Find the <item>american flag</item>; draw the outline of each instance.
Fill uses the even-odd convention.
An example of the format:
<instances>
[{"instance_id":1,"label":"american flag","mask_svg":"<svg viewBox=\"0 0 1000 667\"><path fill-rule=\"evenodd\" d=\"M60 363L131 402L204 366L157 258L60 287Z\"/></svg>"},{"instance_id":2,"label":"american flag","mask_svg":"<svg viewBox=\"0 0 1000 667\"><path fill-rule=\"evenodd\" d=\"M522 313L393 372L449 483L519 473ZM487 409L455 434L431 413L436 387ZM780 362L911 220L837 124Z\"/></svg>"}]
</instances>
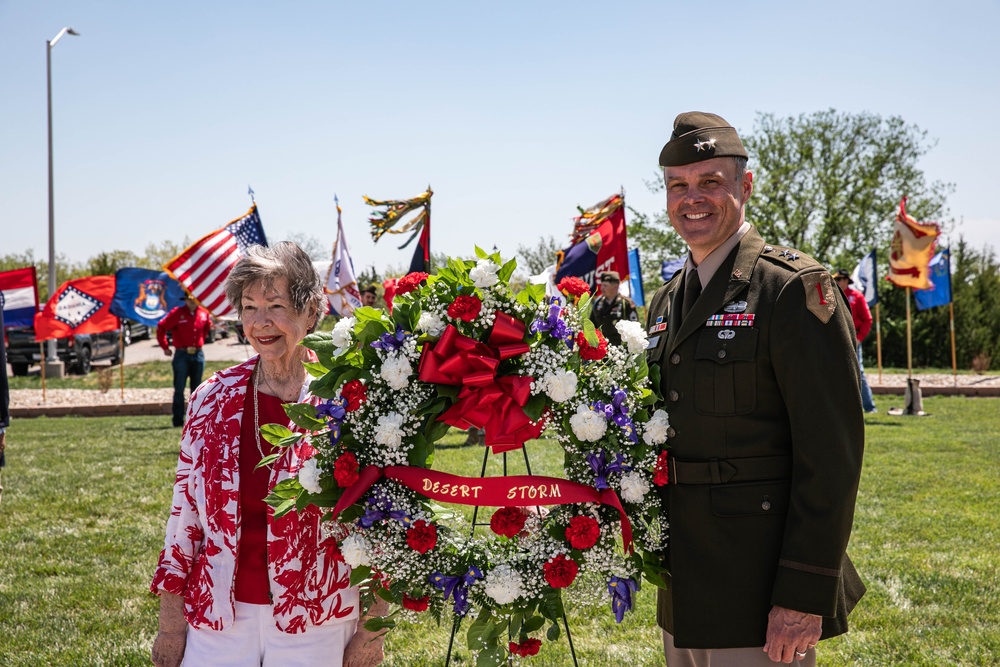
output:
<instances>
[{"instance_id":1,"label":"american flag","mask_svg":"<svg viewBox=\"0 0 1000 667\"><path fill-rule=\"evenodd\" d=\"M216 317L223 317L235 312L224 296L224 284L229 272L241 255L251 246L257 244L266 246L267 242L255 203L244 216L229 223L223 228L204 236L164 266L165 270L196 298L200 304Z\"/></svg>"}]
</instances>

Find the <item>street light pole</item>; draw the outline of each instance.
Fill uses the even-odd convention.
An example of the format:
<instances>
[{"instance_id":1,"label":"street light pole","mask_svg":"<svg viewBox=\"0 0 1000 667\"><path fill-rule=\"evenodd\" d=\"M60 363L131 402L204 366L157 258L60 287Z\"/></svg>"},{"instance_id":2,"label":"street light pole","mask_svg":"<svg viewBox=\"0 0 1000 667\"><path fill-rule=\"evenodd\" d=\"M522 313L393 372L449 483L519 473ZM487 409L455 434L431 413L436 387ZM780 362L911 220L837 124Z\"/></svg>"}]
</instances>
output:
<instances>
[{"instance_id":1,"label":"street light pole","mask_svg":"<svg viewBox=\"0 0 1000 667\"><path fill-rule=\"evenodd\" d=\"M65 27L52 40L47 41L46 54L47 86L48 174L48 230L49 234L48 261L48 292L50 298L54 294L56 287L55 231L54 224L53 152L52 112L51 59L51 50L64 34L68 34L76 36L79 34L70 27ZM53 338L47 342L46 362L56 362L56 342Z\"/></svg>"}]
</instances>

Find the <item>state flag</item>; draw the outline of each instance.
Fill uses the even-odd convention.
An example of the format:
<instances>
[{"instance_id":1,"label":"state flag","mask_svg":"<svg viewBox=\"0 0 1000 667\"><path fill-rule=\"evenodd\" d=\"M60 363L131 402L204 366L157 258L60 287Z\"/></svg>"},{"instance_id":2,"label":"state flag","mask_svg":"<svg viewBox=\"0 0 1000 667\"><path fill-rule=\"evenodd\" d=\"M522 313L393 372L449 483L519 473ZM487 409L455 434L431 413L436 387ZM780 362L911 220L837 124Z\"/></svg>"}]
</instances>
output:
<instances>
[{"instance_id":1,"label":"state flag","mask_svg":"<svg viewBox=\"0 0 1000 667\"><path fill-rule=\"evenodd\" d=\"M914 291L916 306L918 310L924 310L934 307L949 304L952 299L951 291L950 258L949 250L945 249L934 256L929 265L932 288L925 290L918 290Z\"/></svg>"},{"instance_id":2,"label":"state flag","mask_svg":"<svg viewBox=\"0 0 1000 667\"><path fill-rule=\"evenodd\" d=\"M877 279L876 251L874 249L860 261L851 274L851 278L855 287L858 291L862 292L869 307L873 306L879 302Z\"/></svg>"},{"instance_id":3,"label":"state flag","mask_svg":"<svg viewBox=\"0 0 1000 667\"><path fill-rule=\"evenodd\" d=\"M35 315L38 311L38 299L36 269L32 266L0 273L0 309L2 309L5 327L20 326L29 327L33 325Z\"/></svg>"},{"instance_id":4,"label":"state flag","mask_svg":"<svg viewBox=\"0 0 1000 667\"><path fill-rule=\"evenodd\" d=\"M255 203L245 215L229 223L223 228L204 236L164 266L165 270L196 298L199 303L217 318L234 315L235 311L225 298L224 286L230 270L251 245L267 246L267 241Z\"/></svg>"},{"instance_id":5,"label":"state flag","mask_svg":"<svg viewBox=\"0 0 1000 667\"><path fill-rule=\"evenodd\" d=\"M903 197L894 227L894 234L891 245L888 280L898 287L909 287L917 289L929 289L932 285L929 274L929 262L934 253L935 240L941 231L937 223L920 223L906 213L905 206L907 199Z\"/></svg>"},{"instance_id":6,"label":"state flag","mask_svg":"<svg viewBox=\"0 0 1000 667\"><path fill-rule=\"evenodd\" d=\"M331 310L340 317L346 317L351 315L355 309L362 306L359 289L355 277L354 269L342 223L342 209L337 202L337 235L333 248L332 263L327 274L325 289Z\"/></svg>"},{"instance_id":7,"label":"state flag","mask_svg":"<svg viewBox=\"0 0 1000 667\"><path fill-rule=\"evenodd\" d=\"M584 211L574 221L573 245L562 251L555 278L556 283L568 276L578 277L588 283L593 290L596 286L598 274L605 271L617 271L622 281L626 281L630 275L623 198L621 194L616 194Z\"/></svg>"},{"instance_id":8,"label":"state flag","mask_svg":"<svg viewBox=\"0 0 1000 667\"><path fill-rule=\"evenodd\" d=\"M62 284L45 305L42 311L36 314L34 320L35 336L38 341L67 337L75 334L98 333L115 330L119 327L119 319L109 310L115 293L115 276L91 276L68 281Z\"/></svg>"},{"instance_id":9,"label":"state flag","mask_svg":"<svg viewBox=\"0 0 1000 667\"><path fill-rule=\"evenodd\" d=\"M185 292L179 283L164 272L144 268L126 267L118 270L115 275L116 287L110 310L115 315L121 318L138 322L154 328L171 309L184 303Z\"/></svg>"}]
</instances>

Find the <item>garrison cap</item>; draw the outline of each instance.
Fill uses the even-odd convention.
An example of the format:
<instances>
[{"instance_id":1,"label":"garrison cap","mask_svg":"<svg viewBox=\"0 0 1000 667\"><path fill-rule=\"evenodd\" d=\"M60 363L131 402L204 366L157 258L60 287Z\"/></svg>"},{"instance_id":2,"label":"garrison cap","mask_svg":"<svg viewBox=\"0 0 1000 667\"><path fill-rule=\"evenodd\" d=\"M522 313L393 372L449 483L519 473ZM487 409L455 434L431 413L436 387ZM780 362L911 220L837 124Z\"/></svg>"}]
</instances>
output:
<instances>
[{"instance_id":1,"label":"garrison cap","mask_svg":"<svg viewBox=\"0 0 1000 667\"><path fill-rule=\"evenodd\" d=\"M719 157L749 157L735 129L720 116L709 113L693 111L680 114L675 119L673 132L669 141L664 145L659 157L660 167L681 166Z\"/></svg>"},{"instance_id":2,"label":"garrison cap","mask_svg":"<svg viewBox=\"0 0 1000 667\"><path fill-rule=\"evenodd\" d=\"M359 291L362 293L370 293L376 295L378 290L374 284L369 284Z\"/></svg>"}]
</instances>

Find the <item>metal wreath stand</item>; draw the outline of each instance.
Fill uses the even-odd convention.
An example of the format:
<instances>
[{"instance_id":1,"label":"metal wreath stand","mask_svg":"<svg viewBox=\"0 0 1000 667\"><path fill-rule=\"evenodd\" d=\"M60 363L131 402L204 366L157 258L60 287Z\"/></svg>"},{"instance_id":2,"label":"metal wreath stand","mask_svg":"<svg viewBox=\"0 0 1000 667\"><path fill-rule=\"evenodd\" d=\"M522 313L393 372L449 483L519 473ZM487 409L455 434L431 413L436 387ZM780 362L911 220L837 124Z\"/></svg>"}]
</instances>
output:
<instances>
[{"instance_id":1,"label":"metal wreath stand","mask_svg":"<svg viewBox=\"0 0 1000 667\"><path fill-rule=\"evenodd\" d=\"M562 616L563 623L574 667L579 667L564 605ZM454 640L459 628L462 618L456 616L453 623L448 646L445 667L450 667ZM477 522L480 505L475 505L473 514L472 525L470 531L470 539L474 537L477 526L489 526L490 522ZM485 446L483 460L481 469L480 478L485 478L486 467L491 453L490 447ZM532 476L527 450L526 443L521 448L524 458L527 475ZM508 477L508 451L503 451L502 455L503 477ZM541 518L541 506L536 506L536 510ZM512 656L508 656L508 664L512 664Z\"/></svg>"}]
</instances>

